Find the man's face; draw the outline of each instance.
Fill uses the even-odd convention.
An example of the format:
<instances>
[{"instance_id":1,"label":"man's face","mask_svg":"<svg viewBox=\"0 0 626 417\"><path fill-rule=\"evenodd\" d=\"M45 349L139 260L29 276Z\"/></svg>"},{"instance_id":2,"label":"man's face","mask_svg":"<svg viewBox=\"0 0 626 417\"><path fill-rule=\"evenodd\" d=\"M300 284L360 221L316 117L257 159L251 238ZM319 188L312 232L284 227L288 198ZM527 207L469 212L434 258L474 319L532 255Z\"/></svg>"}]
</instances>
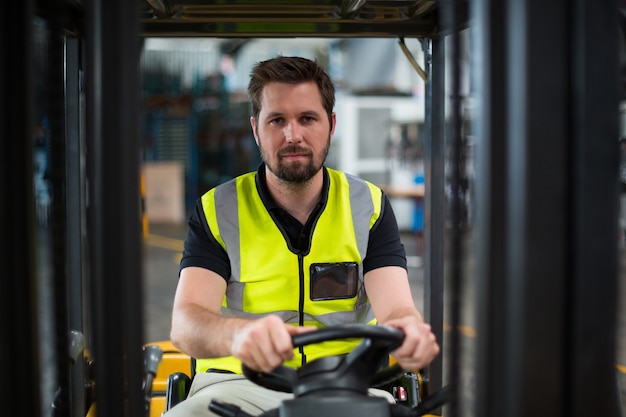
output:
<instances>
[{"instance_id":1,"label":"man's face","mask_svg":"<svg viewBox=\"0 0 626 417\"><path fill-rule=\"evenodd\" d=\"M259 146L262 158L270 172L283 181L294 182L305 182L312 178L321 168L327 156L335 124L335 114L332 115L332 127L323 105L317 85L313 82L290 84L273 82L266 85L262 91L261 108L257 122L251 117L251 123L257 145Z\"/></svg>"}]
</instances>

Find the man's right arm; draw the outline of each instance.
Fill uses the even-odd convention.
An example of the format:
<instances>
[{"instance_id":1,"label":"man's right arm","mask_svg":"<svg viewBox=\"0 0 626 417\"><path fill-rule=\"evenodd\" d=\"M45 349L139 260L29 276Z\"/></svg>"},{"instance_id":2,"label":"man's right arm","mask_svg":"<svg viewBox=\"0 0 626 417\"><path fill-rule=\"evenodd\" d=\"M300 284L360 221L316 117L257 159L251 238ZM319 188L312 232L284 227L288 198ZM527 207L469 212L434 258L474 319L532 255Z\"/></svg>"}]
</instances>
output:
<instances>
[{"instance_id":1,"label":"man's right arm","mask_svg":"<svg viewBox=\"0 0 626 417\"><path fill-rule=\"evenodd\" d=\"M188 267L181 270L178 284L175 295L172 314L172 325L170 335L172 343L182 351L196 358L205 358L226 356L230 355L230 351L234 329L245 325L248 321L240 319L220 317L220 309L226 288L226 281L220 276L214 272L200 267Z\"/></svg>"}]
</instances>

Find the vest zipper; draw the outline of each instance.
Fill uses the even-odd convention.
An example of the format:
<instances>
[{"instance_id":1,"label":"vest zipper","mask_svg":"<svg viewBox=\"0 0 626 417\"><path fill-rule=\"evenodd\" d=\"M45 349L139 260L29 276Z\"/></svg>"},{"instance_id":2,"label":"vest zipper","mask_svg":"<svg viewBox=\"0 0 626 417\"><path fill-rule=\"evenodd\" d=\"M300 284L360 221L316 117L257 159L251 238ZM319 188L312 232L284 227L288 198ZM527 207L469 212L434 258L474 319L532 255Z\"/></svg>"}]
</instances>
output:
<instances>
[{"instance_id":1,"label":"vest zipper","mask_svg":"<svg viewBox=\"0 0 626 417\"><path fill-rule=\"evenodd\" d=\"M305 291L304 287L305 283L304 264L304 258L301 252L298 254L299 290L299 307L298 311L299 315L299 326L304 326L304 295ZM302 359L301 362L301 366L304 366L306 363L306 356L304 352L304 347L300 346L299 350Z\"/></svg>"}]
</instances>

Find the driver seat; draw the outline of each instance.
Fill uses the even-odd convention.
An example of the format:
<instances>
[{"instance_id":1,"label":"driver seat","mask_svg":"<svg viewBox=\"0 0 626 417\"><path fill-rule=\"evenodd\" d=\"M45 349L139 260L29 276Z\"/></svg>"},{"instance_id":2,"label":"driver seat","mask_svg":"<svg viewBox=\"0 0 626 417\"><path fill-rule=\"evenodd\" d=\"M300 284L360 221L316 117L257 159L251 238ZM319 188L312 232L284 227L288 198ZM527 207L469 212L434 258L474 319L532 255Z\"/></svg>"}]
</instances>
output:
<instances>
[{"instance_id":1,"label":"driver seat","mask_svg":"<svg viewBox=\"0 0 626 417\"><path fill-rule=\"evenodd\" d=\"M150 343L145 346L155 345L161 347L163 354L155 375L151 392L149 417L159 417L166 411L187 397L192 380L195 375L195 359L177 349L169 340Z\"/></svg>"}]
</instances>

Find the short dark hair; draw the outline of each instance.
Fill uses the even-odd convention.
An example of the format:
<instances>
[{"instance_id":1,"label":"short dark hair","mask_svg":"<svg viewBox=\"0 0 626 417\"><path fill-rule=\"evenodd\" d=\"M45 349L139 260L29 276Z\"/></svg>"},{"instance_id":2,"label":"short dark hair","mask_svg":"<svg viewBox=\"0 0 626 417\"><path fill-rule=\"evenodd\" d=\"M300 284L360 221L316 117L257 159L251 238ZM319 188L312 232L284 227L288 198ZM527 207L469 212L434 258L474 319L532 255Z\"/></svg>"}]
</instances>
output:
<instances>
[{"instance_id":1,"label":"short dark hair","mask_svg":"<svg viewBox=\"0 0 626 417\"><path fill-rule=\"evenodd\" d=\"M264 87L267 83L274 82L296 84L310 81L314 81L317 85L322 99L322 104L327 113L332 128L332 114L335 102L335 88L328 74L314 61L300 57L292 57L278 56L258 63L253 67L248 88L248 93L252 106L252 115L258 122L258 117L261 110L261 106L262 92Z\"/></svg>"}]
</instances>

